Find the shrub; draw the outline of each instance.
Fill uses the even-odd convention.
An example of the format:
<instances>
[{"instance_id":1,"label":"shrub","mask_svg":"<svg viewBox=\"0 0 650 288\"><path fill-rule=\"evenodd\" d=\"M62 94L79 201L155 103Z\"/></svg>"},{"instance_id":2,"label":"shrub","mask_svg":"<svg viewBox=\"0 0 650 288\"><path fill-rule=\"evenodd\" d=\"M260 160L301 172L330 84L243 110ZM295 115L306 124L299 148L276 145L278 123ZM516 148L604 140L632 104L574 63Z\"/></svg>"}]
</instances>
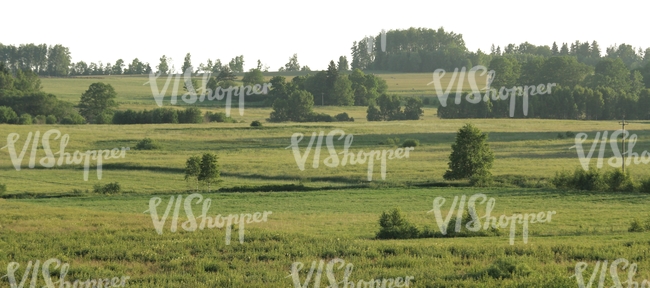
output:
<instances>
[{"instance_id":1,"label":"shrub","mask_svg":"<svg viewBox=\"0 0 650 288\"><path fill-rule=\"evenodd\" d=\"M531 274L532 270L529 266L515 259L510 257L498 259L494 264L487 269L487 274L491 277L495 279L501 279L510 278L514 276L526 276Z\"/></svg>"},{"instance_id":2,"label":"shrub","mask_svg":"<svg viewBox=\"0 0 650 288\"><path fill-rule=\"evenodd\" d=\"M34 118L35 125L36 124L46 124L46 116L44 115L39 115Z\"/></svg>"},{"instance_id":3,"label":"shrub","mask_svg":"<svg viewBox=\"0 0 650 288\"><path fill-rule=\"evenodd\" d=\"M650 177L640 180L639 191L645 193L650 193Z\"/></svg>"},{"instance_id":4,"label":"shrub","mask_svg":"<svg viewBox=\"0 0 650 288\"><path fill-rule=\"evenodd\" d=\"M73 125L84 124L85 122L85 120L81 115L77 114L72 114L65 117L61 120L61 124L69 125Z\"/></svg>"},{"instance_id":5,"label":"shrub","mask_svg":"<svg viewBox=\"0 0 650 288\"><path fill-rule=\"evenodd\" d=\"M135 149L138 150L156 150L161 149L161 145L152 139L150 138L145 138L143 139L137 143Z\"/></svg>"},{"instance_id":6,"label":"shrub","mask_svg":"<svg viewBox=\"0 0 650 288\"><path fill-rule=\"evenodd\" d=\"M308 122L336 122L336 118L330 115L323 113L318 113L313 112L308 116L307 121Z\"/></svg>"},{"instance_id":7,"label":"shrub","mask_svg":"<svg viewBox=\"0 0 650 288\"><path fill-rule=\"evenodd\" d=\"M226 114L222 112L214 113L208 111L205 116L208 120L210 122L215 122L232 123L236 122L235 120L230 117L226 116Z\"/></svg>"},{"instance_id":8,"label":"shrub","mask_svg":"<svg viewBox=\"0 0 650 288\"><path fill-rule=\"evenodd\" d=\"M565 132L565 136L568 138L570 138L575 137L575 133L570 131L566 131L568 132Z\"/></svg>"},{"instance_id":9,"label":"shrub","mask_svg":"<svg viewBox=\"0 0 650 288\"><path fill-rule=\"evenodd\" d=\"M15 111L10 107L4 106L0 106L0 124L5 124L3 123L11 124L16 123L18 119L18 117Z\"/></svg>"},{"instance_id":10,"label":"shrub","mask_svg":"<svg viewBox=\"0 0 650 288\"><path fill-rule=\"evenodd\" d=\"M645 230L641 223L638 219L633 219L633 220L631 223L629 229L628 227L628 232L644 232Z\"/></svg>"},{"instance_id":11,"label":"shrub","mask_svg":"<svg viewBox=\"0 0 650 288\"><path fill-rule=\"evenodd\" d=\"M428 97L423 97L422 101L424 105L430 105L430 98Z\"/></svg>"},{"instance_id":12,"label":"shrub","mask_svg":"<svg viewBox=\"0 0 650 288\"><path fill-rule=\"evenodd\" d=\"M33 123L31 115L24 113L25 114L21 114L19 118L18 123L22 125L30 125Z\"/></svg>"},{"instance_id":13,"label":"shrub","mask_svg":"<svg viewBox=\"0 0 650 288\"><path fill-rule=\"evenodd\" d=\"M567 171L556 172L556 175L551 179L551 183L557 188L566 189L571 189L591 191L607 191L608 186L604 178L597 169L590 168L586 171L579 167L572 173Z\"/></svg>"},{"instance_id":14,"label":"shrub","mask_svg":"<svg viewBox=\"0 0 650 288\"><path fill-rule=\"evenodd\" d=\"M396 138L387 138L387 140L385 141L387 145L395 145L399 144L400 140L398 137L394 137Z\"/></svg>"},{"instance_id":15,"label":"shrub","mask_svg":"<svg viewBox=\"0 0 650 288\"><path fill-rule=\"evenodd\" d=\"M353 121L353 118L350 118L348 114L345 112L338 114L335 117L336 120L341 122L352 121Z\"/></svg>"},{"instance_id":16,"label":"shrub","mask_svg":"<svg viewBox=\"0 0 650 288\"><path fill-rule=\"evenodd\" d=\"M419 146L420 143L419 140L415 139L406 139L402 145L402 147L415 147Z\"/></svg>"},{"instance_id":17,"label":"shrub","mask_svg":"<svg viewBox=\"0 0 650 288\"><path fill-rule=\"evenodd\" d=\"M5 192L6 194L6 184L0 184L0 196L2 196Z\"/></svg>"},{"instance_id":18,"label":"shrub","mask_svg":"<svg viewBox=\"0 0 650 288\"><path fill-rule=\"evenodd\" d=\"M558 139L562 139L566 138L565 134L559 133L558 132L557 137Z\"/></svg>"},{"instance_id":19,"label":"shrub","mask_svg":"<svg viewBox=\"0 0 650 288\"><path fill-rule=\"evenodd\" d=\"M109 183L103 186L99 184L95 184L94 186L94 190L92 190L96 193L109 194L115 194L120 192L121 188L118 182L113 182L115 183Z\"/></svg>"},{"instance_id":20,"label":"shrub","mask_svg":"<svg viewBox=\"0 0 650 288\"><path fill-rule=\"evenodd\" d=\"M260 121L256 120L255 120L251 122L250 126L253 127L262 127L262 123Z\"/></svg>"},{"instance_id":21,"label":"shrub","mask_svg":"<svg viewBox=\"0 0 650 288\"><path fill-rule=\"evenodd\" d=\"M605 173L603 176L604 180L607 184L608 188L608 191L614 192L627 191L634 191L634 184L632 179L629 173L625 173L620 169L615 169Z\"/></svg>"},{"instance_id":22,"label":"shrub","mask_svg":"<svg viewBox=\"0 0 650 288\"><path fill-rule=\"evenodd\" d=\"M493 180L491 176L489 175L475 175L471 177L470 178L470 185L477 187L489 187L493 184Z\"/></svg>"},{"instance_id":23,"label":"shrub","mask_svg":"<svg viewBox=\"0 0 650 288\"><path fill-rule=\"evenodd\" d=\"M46 118L46 124L56 124L58 122L56 116L52 115L48 115Z\"/></svg>"},{"instance_id":24,"label":"shrub","mask_svg":"<svg viewBox=\"0 0 650 288\"><path fill-rule=\"evenodd\" d=\"M177 111L178 123L203 123L204 118L202 115L202 111L198 108L194 107L190 107L188 108L187 108L183 111Z\"/></svg>"},{"instance_id":25,"label":"shrub","mask_svg":"<svg viewBox=\"0 0 650 288\"><path fill-rule=\"evenodd\" d=\"M419 238L419 232L417 227L407 221L405 217L399 208L395 208L389 212L382 212L382 215L380 216L379 223L381 227L379 231L376 236L377 239L404 239Z\"/></svg>"}]
</instances>

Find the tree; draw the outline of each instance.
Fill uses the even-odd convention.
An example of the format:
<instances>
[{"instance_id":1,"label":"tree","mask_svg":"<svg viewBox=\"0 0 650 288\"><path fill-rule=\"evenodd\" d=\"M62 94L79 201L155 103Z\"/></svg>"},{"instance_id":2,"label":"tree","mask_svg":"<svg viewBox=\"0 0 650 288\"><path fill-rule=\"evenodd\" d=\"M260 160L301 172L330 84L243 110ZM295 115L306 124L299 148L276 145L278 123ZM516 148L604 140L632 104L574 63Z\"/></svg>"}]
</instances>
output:
<instances>
[{"instance_id":1,"label":"tree","mask_svg":"<svg viewBox=\"0 0 650 288\"><path fill-rule=\"evenodd\" d=\"M10 107L4 106L0 106L0 124L12 124L18 121L18 117L14 110Z\"/></svg>"},{"instance_id":2,"label":"tree","mask_svg":"<svg viewBox=\"0 0 650 288\"><path fill-rule=\"evenodd\" d=\"M346 56L340 56L337 67L338 69L338 71L347 71L349 70L349 66L348 61Z\"/></svg>"},{"instance_id":3,"label":"tree","mask_svg":"<svg viewBox=\"0 0 650 288\"><path fill-rule=\"evenodd\" d=\"M184 64L183 64L181 73L186 73L184 72L188 70L186 69L192 69L191 68L192 66L191 61L191 57L190 53L187 53L184 59ZM192 71L190 70L190 74Z\"/></svg>"},{"instance_id":4,"label":"tree","mask_svg":"<svg viewBox=\"0 0 650 288\"><path fill-rule=\"evenodd\" d=\"M417 98L412 97L407 100L407 103L404 110L404 119L409 120L419 120L420 116L423 115L423 110L421 109L423 105L421 98Z\"/></svg>"},{"instance_id":5,"label":"tree","mask_svg":"<svg viewBox=\"0 0 650 288\"><path fill-rule=\"evenodd\" d=\"M90 123L97 123L98 118L103 117L104 114L111 113L113 108L118 106L114 99L115 99L117 94L112 86L112 85L99 82L90 85L88 89L82 94L80 102L78 106L80 114Z\"/></svg>"},{"instance_id":6,"label":"tree","mask_svg":"<svg viewBox=\"0 0 650 288\"><path fill-rule=\"evenodd\" d=\"M169 67L167 62L168 58L164 55L160 58L160 62L158 66L155 67L158 69L158 73L162 74L163 75L167 74L171 71L169 71Z\"/></svg>"},{"instance_id":7,"label":"tree","mask_svg":"<svg viewBox=\"0 0 650 288\"><path fill-rule=\"evenodd\" d=\"M252 69L248 72L244 73L244 75L242 79L243 84L246 85L263 84L264 82L264 78L262 73L260 69Z\"/></svg>"},{"instance_id":8,"label":"tree","mask_svg":"<svg viewBox=\"0 0 650 288\"><path fill-rule=\"evenodd\" d=\"M291 94L286 98L280 97L273 102L273 110L269 120L276 122L287 121L302 122L307 121L312 113L312 109L314 102L312 94L304 90L295 90L293 88Z\"/></svg>"},{"instance_id":9,"label":"tree","mask_svg":"<svg viewBox=\"0 0 650 288\"><path fill-rule=\"evenodd\" d=\"M121 75L123 72L123 68L125 65L123 60L122 59L118 59L115 64L115 65L112 66L113 72L112 74L117 75Z\"/></svg>"},{"instance_id":10,"label":"tree","mask_svg":"<svg viewBox=\"0 0 650 288\"><path fill-rule=\"evenodd\" d=\"M298 71L300 70L300 66L298 62L297 55L297 53L294 53L292 57L290 57L289 62L285 64L283 71Z\"/></svg>"},{"instance_id":11,"label":"tree","mask_svg":"<svg viewBox=\"0 0 650 288\"><path fill-rule=\"evenodd\" d=\"M204 182L208 185L208 192L210 192L211 184L215 184L221 182L220 177L220 173L218 165L218 158L216 154L212 153L204 153L200 165L200 170L197 180Z\"/></svg>"},{"instance_id":12,"label":"tree","mask_svg":"<svg viewBox=\"0 0 650 288\"><path fill-rule=\"evenodd\" d=\"M228 65L229 69L235 73L243 73L244 71L244 60L243 55L239 55L241 56L237 56L230 61Z\"/></svg>"},{"instance_id":13,"label":"tree","mask_svg":"<svg viewBox=\"0 0 650 288\"><path fill-rule=\"evenodd\" d=\"M377 98L377 100L379 107L381 120L388 121L398 120L402 119L403 114L401 111L400 100L400 96L391 94L391 95L387 94L383 94Z\"/></svg>"},{"instance_id":14,"label":"tree","mask_svg":"<svg viewBox=\"0 0 650 288\"><path fill-rule=\"evenodd\" d=\"M367 111L367 121L382 121L380 111L376 106L371 104L368 108Z\"/></svg>"},{"instance_id":15,"label":"tree","mask_svg":"<svg viewBox=\"0 0 650 288\"><path fill-rule=\"evenodd\" d=\"M185 173L185 180L187 181L190 179L196 179L197 191L198 191L199 180L198 178L200 174L201 170L201 157L199 156L193 156L189 158L188 158L186 162Z\"/></svg>"},{"instance_id":16,"label":"tree","mask_svg":"<svg viewBox=\"0 0 650 288\"><path fill-rule=\"evenodd\" d=\"M488 136L484 134L477 128L471 124L466 124L457 133L455 142L452 146L452 152L449 157L450 161L448 164L449 168L442 177L446 180L453 180L470 178L474 176L482 176L487 177L491 176L490 170L492 167L494 156L487 142Z\"/></svg>"}]
</instances>

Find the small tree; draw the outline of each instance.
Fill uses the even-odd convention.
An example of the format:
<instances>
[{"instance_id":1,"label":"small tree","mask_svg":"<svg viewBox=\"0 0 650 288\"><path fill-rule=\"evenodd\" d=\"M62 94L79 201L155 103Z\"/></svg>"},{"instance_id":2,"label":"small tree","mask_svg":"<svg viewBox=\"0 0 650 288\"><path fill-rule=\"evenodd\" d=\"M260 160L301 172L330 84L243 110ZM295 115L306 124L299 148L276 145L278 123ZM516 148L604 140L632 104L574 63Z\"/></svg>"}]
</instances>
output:
<instances>
[{"instance_id":1,"label":"small tree","mask_svg":"<svg viewBox=\"0 0 650 288\"><path fill-rule=\"evenodd\" d=\"M220 173L217 161L218 161L218 157L213 153L204 153L201 161L200 168L200 172L198 176L198 181L205 182L208 186L208 192L210 192L211 184L220 182Z\"/></svg>"},{"instance_id":2,"label":"small tree","mask_svg":"<svg viewBox=\"0 0 650 288\"><path fill-rule=\"evenodd\" d=\"M482 133L480 130L471 124L466 124L457 133L455 142L452 146L452 152L449 157L449 170L446 171L443 178L447 180L453 180L470 178L474 176L491 176L490 170L494 159L494 156L487 142L487 135Z\"/></svg>"},{"instance_id":3,"label":"small tree","mask_svg":"<svg viewBox=\"0 0 650 288\"><path fill-rule=\"evenodd\" d=\"M186 162L185 173L185 180L187 181L190 179L196 179L197 191L198 191L199 180L198 179L201 169L201 157L199 156L193 156L189 158L188 158Z\"/></svg>"},{"instance_id":4,"label":"small tree","mask_svg":"<svg viewBox=\"0 0 650 288\"><path fill-rule=\"evenodd\" d=\"M80 102L78 106L80 114L90 123L97 123L97 118L108 112L111 112L111 109L118 106L115 100L117 94L112 86L112 85L99 82L90 85L88 89L82 94Z\"/></svg>"}]
</instances>

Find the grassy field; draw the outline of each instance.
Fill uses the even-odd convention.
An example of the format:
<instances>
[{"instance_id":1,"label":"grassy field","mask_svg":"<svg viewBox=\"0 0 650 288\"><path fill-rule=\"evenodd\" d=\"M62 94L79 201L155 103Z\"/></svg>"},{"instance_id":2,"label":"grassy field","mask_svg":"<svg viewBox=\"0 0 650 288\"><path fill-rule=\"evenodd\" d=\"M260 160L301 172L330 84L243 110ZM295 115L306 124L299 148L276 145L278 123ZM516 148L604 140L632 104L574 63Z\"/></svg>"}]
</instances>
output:
<instances>
[{"instance_id":1,"label":"grassy field","mask_svg":"<svg viewBox=\"0 0 650 288\"><path fill-rule=\"evenodd\" d=\"M588 133L589 137L583 148L588 152L596 132L619 130L618 122L524 119L437 119L435 107L426 107L421 121L366 122L365 107L315 107L315 111L334 115L346 111L356 121L341 123L266 123L271 108L246 108L243 116L233 109L232 116L241 123L224 123L144 125L0 125L1 146L5 146L10 132L20 135L15 146L18 154L26 147L20 171L15 170L8 148L0 149L0 183L7 186L5 199L0 198L0 267L18 261L17 282L21 281L28 262L56 258L70 265L67 281L129 276L127 287L295 287L291 275L292 262L304 262L299 281L304 282L312 262L340 258L354 265L351 281L414 276L412 287L578 287L574 273L577 262L589 263L583 277L587 283L597 261L624 258L639 265L634 281L650 278L649 232L633 233L627 231L633 219L648 220L649 195L630 192L611 193L564 191L549 188L548 180L562 169L572 170L580 166L573 137L558 139L558 132ZM506 229L500 236L460 238L429 238L402 240L376 240L381 212L399 207L419 229L439 230L432 209L433 200L440 196L448 199L442 212L445 216L454 197L482 193L495 199L494 216L555 211L551 222L530 224L528 243L523 243L521 224L517 225L514 245L510 245ZM202 190L203 197L212 199L209 216L273 211L266 222L246 224L244 243L239 244L238 225L233 228L231 243L226 245L226 228L170 232L171 211L161 235L157 233L148 209L152 197L163 198L156 214L162 215L172 195L190 195L195 183L183 181L186 158L209 151L219 155L223 192ZM512 185L488 188L440 187L447 164L456 131L466 123L472 123L490 136L488 141L496 156L492 173L498 178L525 177L524 188ZM313 168L314 148L306 159L304 172L300 170L290 148L293 133L304 133L299 152L304 152L312 132L327 134L336 128L355 136L349 152L397 149L396 145L386 144L388 138L417 139L420 143L407 158L387 160L386 179L382 181L379 162L373 165L372 181L367 180L368 163L330 168L322 163L329 154L323 142L318 168ZM104 160L100 181L95 161L90 161L88 181L84 181L84 165L67 165L45 168L38 163L46 155L41 141L37 142L34 168L28 168L32 145L23 146L29 132L42 134L53 128L70 137L64 152L130 147L124 158ZM104 81L114 85L122 108L152 109L156 107L145 77L106 77L102 79L42 78L44 90L74 103L91 82ZM431 73L419 74L377 74L386 79L391 91L404 95L434 92L426 84L431 81ZM633 152L650 151L650 121L633 123L626 128L639 137ZM93 185L119 182L124 193L116 195L92 194ZM161 150L136 151L136 143L147 136L162 144ZM630 165L626 168L637 179L650 176L647 164ZM512 266L514 273L499 277L493 271ZM60 142L50 138L51 150L59 152ZM252 120L262 120L263 128L248 127ZM201 204L192 203L194 217L201 213ZM619 266L617 271L623 283L628 271ZM337 283L343 280L344 270L334 270ZM307 186L301 191L289 192L293 184ZM179 226L189 218L181 207ZM605 162L614 154L608 144L605 151ZM61 269L49 269L53 279L57 280ZM336 152L343 152L343 141L335 141ZM0 287L9 287L8 277L0 278ZM327 276L322 274L321 287L330 286ZM40 270L37 275L38 287L45 285ZM220 113L224 107L202 107ZM613 286L612 278L607 274L605 286ZM484 205L478 205L480 217L484 215ZM315 287L314 274L308 287ZM25 287L32 278L28 273Z\"/></svg>"}]
</instances>

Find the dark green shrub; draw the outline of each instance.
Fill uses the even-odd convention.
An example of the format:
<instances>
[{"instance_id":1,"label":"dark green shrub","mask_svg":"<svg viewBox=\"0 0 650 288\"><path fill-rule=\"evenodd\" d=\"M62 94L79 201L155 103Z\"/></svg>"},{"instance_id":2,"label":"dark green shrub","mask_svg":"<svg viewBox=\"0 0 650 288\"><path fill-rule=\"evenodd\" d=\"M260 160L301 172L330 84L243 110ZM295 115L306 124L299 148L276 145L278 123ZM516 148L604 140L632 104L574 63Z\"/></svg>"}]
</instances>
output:
<instances>
[{"instance_id":1,"label":"dark green shrub","mask_svg":"<svg viewBox=\"0 0 650 288\"><path fill-rule=\"evenodd\" d=\"M418 238L420 233L416 226L408 222L404 216L399 208L395 208L389 212L382 212L382 215L380 216L379 223L381 227L379 232L377 233L376 238L381 239L407 239Z\"/></svg>"},{"instance_id":2,"label":"dark green shrub","mask_svg":"<svg viewBox=\"0 0 650 288\"><path fill-rule=\"evenodd\" d=\"M348 114L345 112L338 114L335 116L336 120L342 122L353 121L353 118L350 118Z\"/></svg>"},{"instance_id":3,"label":"dark green shrub","mask_svg":"<svg viewBox=\"0 0 650 288\"><path fill-rule=\"evenodd\" d=\"M640 180L639 191L645 193L650 193L650 177Z\"/></svg>"},{"instance_id":4,"label":"dark green shrub","mask_svg":"<svg viewBox=\"0 0 650 288\"><path fill-rule=\"evenodd\" d=\"M629 173L623 173L621 169L616 169L605 172L603 177L608 187L608 191L614 192L627 191L634 191L634 184L630 174Z\"/></svg>"},{"instance_id":5,"label":"dark green shrub","mask_svg":"<svg viewBox=\"0 0 650 288\"><path fill-rule=\"evenodd\" d=\"M260 121L256 120L255 120L251 122L250 126L253 127L262 127L262 123Z\"/></svg>"},{"instance_id":6,"label":"dark green shrub","mask_svg":"<svg viewBox=\"0 0 650 288\"><path fill-rule=\"evenodd\" d=\"M400 143L400 139L396 137L394 138L386 138L388 139L384 142L388 145L392 145L390 146L397 145Z\"/></svg>"},{"instance_id":7,"label":"dark green shrub","mask_svg":"<svg viewBox=\"0 0 650 288\"><path fill-rule=\"evenodd\" d=\"M85 123L85 119L79 114L72 114L65 117L61 120L61 124L70 125L74 125L83 124Z\"/></svg>"},{"instance_id":8,"label":"dark green shrub","mask_svg":"<svg viewBox=\"0 0 650 288\"><path fill-rule=\"evenodd\" d=\"M194 107L190 107L188 108L187 108L183 111L177 111L178 123L203 123L204 118L203 115L202 111L198 108Z\"/></svg>"},{"instance_id":9,"label":"dark green shrub","mask_svg":"<svg viewBox=\"0 0 650 288\"><path fill-rule=\"evenodd\" d=\"M17 122L18 121L18 117L15 111L10 107L4 106L0 106L0 124L13 124Z\"/></svg>"},{"instance_id":10,"label":"dark green shrub","mask_svg":"<svg viewBox=\"0 0 650 288\"><path fill-rule=\"evenodd\" d=\"M143 139L137 143L135 149L138 150L157 150L162 148L160 144L150 138L145 138Z\"/></svg>"},{"instance_id":11,"label":"dark green shrub","mask_svg":"<svg viewBox=\"0 0 650 288\"><path fill-rule=\"evenodd\" d=\"M587 172L581 168L579 166L572 174L566 171L556 172L555 177L551 179L551 182L556 188L581 190L592 191L607 191L608 186L604 178L597 169L590 168Z\"/></svg>"},{"instance_id":12,"label":"dark green shrub","mask_svg":"<svg viewBox=\"0 0 650 288\"><path fill-rule=\"evenodd\" d=\"M210 122L217 122L222 123L220 122L227 123L234 123L237 121L230 117L226 116L226 114L222 112L214 113L208 111L205 116L208 120Z\"/></svg>"},{"instance_id":13,"label":"dark green shrub","mask_svg":"<svg viewBox=\"0 0 650 288\"><path fill-rule=\"evenodd\" d=\"M415 139L406 139L402 145L402 147L415 147L419 146L420 143L419 140Z\"/></svg>"},{"instance_id":14,"label":"dark green shrub","mask_svg":"<svg viewBox=\"0 0 650 288\"><path fill-rule=\"evenodd\" d=\"M307 122L336 122L336 118L330 115L323 113L318 113L312 112L308 117Z\"/></svg>"},{"instance_id":15,"label":"dark green shrub","mask_svg":"<svg viewBox=\"0 0 650 288\"><path fill-rule=\"evenodd\" d=\"M115 194L120 192L121 188L118 182L113 182L115 183L109 183L103 186L100 184L95 184L94 186L94 190L92 190L96 193L107 194Z\"/></svg>"},{"instance_id":16,"label":"dark green shrub","mask_svg":"<svg viewBox=\"0 0 650 288\"><path fill-rule=\"evenodd\" d=\"M567 131L566 133L565 131L565 135L568 139L569 138L575 137L575 133L573 132Z\"/></svg>"},{"instance_id":17,"label":"dark green shrub","mask_svg":"<svg viewBox=\"0 0 650 288\"><path fill-rule=\"evenodd\" d=\"M566 138L565 134L559 133L558 132L557 137L558 139L562 139Z\"/></svg>"}]
</instances>

